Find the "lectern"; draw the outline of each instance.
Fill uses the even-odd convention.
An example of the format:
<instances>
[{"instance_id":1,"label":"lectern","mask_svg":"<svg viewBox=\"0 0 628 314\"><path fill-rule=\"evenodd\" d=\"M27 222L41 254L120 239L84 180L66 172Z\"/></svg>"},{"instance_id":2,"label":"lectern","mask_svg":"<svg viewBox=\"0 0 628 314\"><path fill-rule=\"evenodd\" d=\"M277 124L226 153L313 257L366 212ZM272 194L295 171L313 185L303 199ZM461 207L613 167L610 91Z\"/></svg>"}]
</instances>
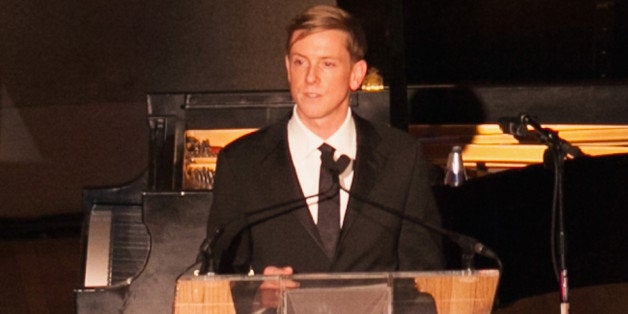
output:
<instances>
[{"instance_id":1,"label":"lectern","mask_svg":"<svg viewBox=\"0 0 628 314\"><path fill-rule=\"evenodd\" d=\"M462 270L458 271L360 273L300 274L289 276L252 276L230 275L183 276L177 281L174 304L174 314L198 313L250 313L258 311L264 313L362 313L437 313L442 314L491 313L499 279L499 272L495 270ZM279 287L276 291L276 307L264 305L260 297L260 286L265 282L271 282Z\"/></svg>"}]
</instances>

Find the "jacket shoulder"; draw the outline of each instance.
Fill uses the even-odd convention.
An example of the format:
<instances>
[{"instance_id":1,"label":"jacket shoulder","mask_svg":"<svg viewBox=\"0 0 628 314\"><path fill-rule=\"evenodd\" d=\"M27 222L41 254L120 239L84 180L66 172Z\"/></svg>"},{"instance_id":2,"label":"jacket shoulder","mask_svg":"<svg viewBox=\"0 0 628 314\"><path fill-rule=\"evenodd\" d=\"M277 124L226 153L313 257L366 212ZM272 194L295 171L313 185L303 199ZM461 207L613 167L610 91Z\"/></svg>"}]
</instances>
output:
<instances>
[{"instance_id":1,"label":"jacket shoulder","mask_svg":"<svg viewBox=\"0 0 628 314\"><path fill-rule=\"evenodd\" d=\"M244 135L226 145L221 151L221 153L230 155L233 154L240 154L248 152L259 152L269 148L275 147L286 135L286 124L283 122L278 122Z\"/></svg>"},{"instance_id":2,"label":"jacket shoulder","mask_svg":"<svg viewBox=\"0 0 628 314\"><path fill-rule=\"evenodd\" d=\"M410 147L415 145L419 145L418 139L407 132L393 127L387 124L368 121L358 116L355 116L356 124L359 131L358 132L364 135L364 137L374 141L394 146L405 146Z\"/></svg>"}]
</instances>

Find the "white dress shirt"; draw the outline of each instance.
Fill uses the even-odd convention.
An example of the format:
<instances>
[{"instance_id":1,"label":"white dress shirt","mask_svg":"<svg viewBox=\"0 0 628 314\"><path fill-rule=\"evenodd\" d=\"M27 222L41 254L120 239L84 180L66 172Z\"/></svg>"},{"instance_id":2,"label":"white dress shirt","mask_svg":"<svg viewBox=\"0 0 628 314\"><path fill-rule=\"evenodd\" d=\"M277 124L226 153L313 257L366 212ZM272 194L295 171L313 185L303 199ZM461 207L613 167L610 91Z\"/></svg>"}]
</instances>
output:
<instances>
[{"instance_id":1,"label":"white dress shirt","mask_svg":"<svg viewBox=\"0 0 628 314\"><path fill-rule=\"evenodd\" d=\"M345 189L350 189L353 177L353 161L356 157L357 145L355 122L349 108L346 119L338 130L326 140L321 139L306 127L296 114L296 105L293 110L293 114L287 125L289 149L301 188L306 199L310 212L315 223L317 223L318 213L318 197L315 196L319 193L319 176L321 164L319 146L325 143L335 148L334 157L334 161L343 154L347 156L351 159L351 163L344 172L340 174L340 183ZM348 193L340 190L340 227L344 221L348 200Z\"/></svg>"}]
</instances>

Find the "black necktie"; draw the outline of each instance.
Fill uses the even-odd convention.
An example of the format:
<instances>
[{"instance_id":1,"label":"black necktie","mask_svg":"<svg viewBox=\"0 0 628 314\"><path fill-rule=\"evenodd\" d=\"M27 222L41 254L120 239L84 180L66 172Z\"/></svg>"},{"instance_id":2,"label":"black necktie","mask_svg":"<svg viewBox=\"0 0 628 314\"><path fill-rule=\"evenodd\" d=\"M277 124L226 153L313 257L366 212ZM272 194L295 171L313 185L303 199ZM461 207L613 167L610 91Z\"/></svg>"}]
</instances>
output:
<instances>
[{"instance_id":1,"label":"black necktie","mask_svg":"<svg viewBox=\"0 0 628 314\"><path fill-rule=\"evenodd\" d=\"M327 165L334 165L333 154L335 149L327 144L323 144L318 148L321 152L321 164L319 180L319 193L320 193L318 205L318 221L317 226L327 254L330 258L334 256L335 251L340 231L340 213L339 188L334 182L332 171Z\"/></svg>"}]
</instances>

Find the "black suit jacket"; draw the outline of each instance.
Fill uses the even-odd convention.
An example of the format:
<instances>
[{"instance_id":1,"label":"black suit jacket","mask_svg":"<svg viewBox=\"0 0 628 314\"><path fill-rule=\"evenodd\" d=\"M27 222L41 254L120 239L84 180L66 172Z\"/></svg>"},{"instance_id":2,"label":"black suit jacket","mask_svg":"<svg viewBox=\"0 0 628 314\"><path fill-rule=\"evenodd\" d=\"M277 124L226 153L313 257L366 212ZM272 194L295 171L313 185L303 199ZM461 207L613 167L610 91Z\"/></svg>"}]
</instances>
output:
<instances>
[{"instance_id":1,"label":"black suit jacket","mask_svg":"<svg viewBox=\"0 0 628 314\"><path fill-rule=\"evenodd\" d=\"M219 153L215 178L213 203L209 214L208 231L210 238L219 226L224 228L213 250L220 273L246 272L251 268L259 275L266 266L292 266L296 272L390 271L439 269L444 267L439 236L374 206L350 198L335 257L331 259L326 256L315 225L304 199L290 155L287 139L287 117L281 121L232 142ZM440 225L440 218L428 180L428 164L423 157L420 144L407 133L383 125L377 126L354 114L357 132L357 149L351 193L357 195L436 225Z\"/></svg>"}]
</instances>

